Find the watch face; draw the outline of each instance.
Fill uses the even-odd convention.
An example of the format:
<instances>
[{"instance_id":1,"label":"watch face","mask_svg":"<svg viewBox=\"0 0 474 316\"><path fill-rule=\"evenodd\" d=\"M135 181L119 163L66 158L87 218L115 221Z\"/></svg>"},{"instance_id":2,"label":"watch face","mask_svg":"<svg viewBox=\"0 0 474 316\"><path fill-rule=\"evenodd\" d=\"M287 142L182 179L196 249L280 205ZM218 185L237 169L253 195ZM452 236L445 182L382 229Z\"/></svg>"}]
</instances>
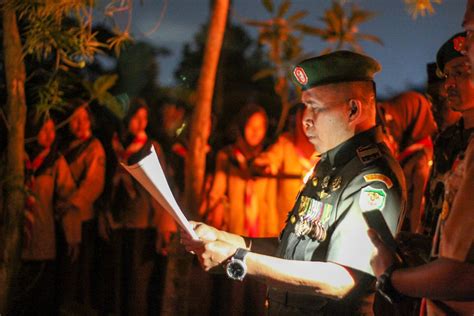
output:
<instances>
[{"instance_id":1,"label":"watch face","mask_svg":"<svg viewBox=\"0 0 474 316\"><path fill-rule=\"evenodd\" d=\"M242 280L246 273L246 267L244 263L242 261L238 260L233 260L228 263L228 264L226 268L227 275L231 278L237 280Z\"/></svg>"}]
</instances>

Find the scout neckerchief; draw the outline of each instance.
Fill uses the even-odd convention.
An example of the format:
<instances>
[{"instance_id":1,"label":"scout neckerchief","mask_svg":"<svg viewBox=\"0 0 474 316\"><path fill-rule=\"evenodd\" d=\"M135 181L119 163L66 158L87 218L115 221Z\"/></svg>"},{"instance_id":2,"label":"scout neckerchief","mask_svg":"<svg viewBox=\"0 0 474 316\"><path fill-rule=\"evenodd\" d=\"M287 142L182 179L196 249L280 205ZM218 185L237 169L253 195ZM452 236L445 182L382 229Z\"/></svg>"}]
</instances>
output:
<instances>
[{"instance_id":1,"label":"scout neckerchief","mask_svg":"<svg viewBox=\"0 0 474 316\"><path fill-rule=\"evenodd\" d=\"M133 200L137 198L139 193L137 190L140 185L132 177L120 164L116 170L113 177L112 182L113 191L111 200L119 206L115 207L112 207L111 212L112 216L115 221L120 222L123 220L125 214L123 209L125 201ZM135 137L131 140L127 147L124 148L118 136L114 135L112 142L112 146L119 162L127 164L133 164L137 157L143 157L145 152L150 150L151 146L151 141L146 134L143 136Z\"/></svg>"},{"instance_id":2,"label":"scout neckerchief","mask_svg":"<svg viewBox=\"0 0 474 316\"><path fill-rule=\"evenodd\" d=\"M25 216L24 227L24 248L28 248L32 239L32 232L38 205L37 197L34 192L35 190L35 179L54 164L57 158L57 151L47 149L43 149L32 161L27 153L25 156L25 184L26 192L24 216Z\"/></svg>"},{"instance_id":3,"label":"scout neckerchief","mask_svg":"<svg viewBox=\"0 0 474 316\"><path fill-rule=\"evenodd\" d=\"M94 137L90 136L89 138L79 142L77 145L71 148L67 148L65 152L63 154L66 160L69 165L76 161L81 154L87 149L90 144L94 139Z\"/></svg>"},{"instance_id":4,"label":"scout neckerchief","mask_svg":"<svg viewBox=\"0 0 474 316\"><path fill-rule=\"evenodd\" d=\"M430 136L429 136L412 144L406 148L400 153L397 155L397 159L401 165L407 159L409 158L416 153L420 151L431 152L433 151L433 144L432 140Z\"/></svg>"},{"instance_id":5,"label":"scout neckerchief","mask_svg":"<svg viewBox=\"0 0 474 316\"><path fill-rule=\"evenodd\" d=\"M127 163L130 157L134 154L140 151L148 141L148 137L145 133L134 138L126 148L124 148L119 139L117 135L114 135L112 142L114 150L116 154L119 161Z\"/></svg>"},{"instance_id":6,"label":"scout neckerchief","mask_svg":"<svg viewBox=\"0 0 474 316\"><path fill-rule=\"evenodd\" d=\"M231 152L229 156L230 162L238 168L245 182L244 203L244 228L248 237L255 237L259 236L259 219L258 215L260 210L258 209L257 200L254 190L255 184L255 177L250 169L250 166L253 160L262 150L262 146L250 147L243 138L239 138L234 146L231 147Z\"/></svg>"},{"instance_id":7,"label":"scout neckerchief","mask_svg":"<svg viewBox=\"0 0 474 316\"><path fill-rule=\"evenodd\" d=\"M135 154L140 152L145 146L148 140L147 134L145 134L139 137L135 137L125 149L119 139L117 135L115 135L112 141L113 148L116 154L118 160L123 163L128 164L131 159ZM133 180L126 170L120 166L119 167L113 180L113 185L118 186L119 184L123 185L130 198L133 199L138 195L135 189Z\"/></svg>"}]
</instances>

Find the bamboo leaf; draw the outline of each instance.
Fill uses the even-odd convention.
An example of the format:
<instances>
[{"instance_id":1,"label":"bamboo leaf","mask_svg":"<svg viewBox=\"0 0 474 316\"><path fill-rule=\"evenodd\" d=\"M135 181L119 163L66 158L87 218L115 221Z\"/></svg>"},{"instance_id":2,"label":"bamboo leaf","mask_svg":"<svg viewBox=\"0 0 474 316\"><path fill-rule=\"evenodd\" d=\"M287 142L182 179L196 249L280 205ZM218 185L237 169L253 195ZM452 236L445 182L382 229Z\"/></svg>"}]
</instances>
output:
<instances>
[{"instance_id":1,"label":"bamboo leaf","mask_svg":"<svg viewBox=\"0 0 474 316\"><path fill-rule=\"evenodd\" d=\"M374 35L370 34L365 34L359 33L355 36L359 39L361 39L373 42L383 46L384 44L382 40L378 37Z\"/></svg>"},{"instance_id":2,"label":"bamboo leaf","mask_svg":"<svg viewBox=\"0 0 474 316\"><path fill-rule=\"evenodd\" d=\"M278 17L280 18L284 16L288 11L291 5L291 4L290 0L284 0L281 4L278 11L277 16Z\"/></svg>"},{"instance_id":3,"label":"bamboo leaf","mask_svg":"<svg viewBox=\"0 0 474 316\"><path fill-rule=\"evenodd\" d=\"M288 21L290 24L294 23L299 20L307 16L310 13L307 11L302 10L295 13L289 17L288 16Z\"/></svg>"},{"instance_id":4,"label":"bamboo leaf","mask_svg":"<svg viewBox=\"0 0 474 316\"><path fill-rule=\"evenodd\" d=\"M101 95L105 93L107 91L112 87L114 86L118 78L118 75L114 74L110 75L103 75L96 79L94 83L93 84L93 91L95 95L94 97L100 99Z\"/></svg>"}]
</instances>

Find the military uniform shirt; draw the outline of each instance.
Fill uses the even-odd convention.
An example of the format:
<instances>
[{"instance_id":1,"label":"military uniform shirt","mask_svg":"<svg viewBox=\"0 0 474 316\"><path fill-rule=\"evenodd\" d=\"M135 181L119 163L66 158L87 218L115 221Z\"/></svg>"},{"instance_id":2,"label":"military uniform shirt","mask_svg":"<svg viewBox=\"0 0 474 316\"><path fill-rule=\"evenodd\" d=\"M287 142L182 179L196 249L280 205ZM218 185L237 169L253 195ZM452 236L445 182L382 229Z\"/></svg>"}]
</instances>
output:
<instances>
[{"instance_id":1,"label":"military uniform shirt","mask_svg":"<svg viewBox=\"0 0 474 316\"><path fill-rule=\"evenodd\" d=\"M313 295L305 295L270 289L269 296L271 304L273 300L291 307L301 308L299 314L357 314L363 299L371 290L373 272L370 266L370 259L374 248L367 235L367 227L361 212L376 209L380 209L392 233L395 234L400 213L405 207L406 199L405 185L402 170L382 141L382 135L379 128L373 128L356 135L352 138L323 154L314 172L300 193L293 209L288 216L287 225L282 233L278 256L285 259L311 261L333 262L340 265L363 272L366 276L346 298L336 301Z\"/></svg>"}]
</instances>

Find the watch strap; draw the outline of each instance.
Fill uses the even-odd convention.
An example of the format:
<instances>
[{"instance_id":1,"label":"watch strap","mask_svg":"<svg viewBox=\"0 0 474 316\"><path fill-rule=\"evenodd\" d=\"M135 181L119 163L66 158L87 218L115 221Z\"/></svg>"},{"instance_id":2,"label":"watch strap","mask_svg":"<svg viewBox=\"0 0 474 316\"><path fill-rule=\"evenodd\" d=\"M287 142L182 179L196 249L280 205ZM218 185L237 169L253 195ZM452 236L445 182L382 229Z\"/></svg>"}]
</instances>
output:
<instances>
[{"instance_id":1,"label":"watch strap","mask_svg":"<svg viewBox=\"0 0 474 316\"><path fill-rule=\"evenodd\" d=\"M235 253L232 257L233 259L240 260L244 262L245 258L249 251L246 249L242 248L238 248Z\"/></svg>"}]
</instances>

